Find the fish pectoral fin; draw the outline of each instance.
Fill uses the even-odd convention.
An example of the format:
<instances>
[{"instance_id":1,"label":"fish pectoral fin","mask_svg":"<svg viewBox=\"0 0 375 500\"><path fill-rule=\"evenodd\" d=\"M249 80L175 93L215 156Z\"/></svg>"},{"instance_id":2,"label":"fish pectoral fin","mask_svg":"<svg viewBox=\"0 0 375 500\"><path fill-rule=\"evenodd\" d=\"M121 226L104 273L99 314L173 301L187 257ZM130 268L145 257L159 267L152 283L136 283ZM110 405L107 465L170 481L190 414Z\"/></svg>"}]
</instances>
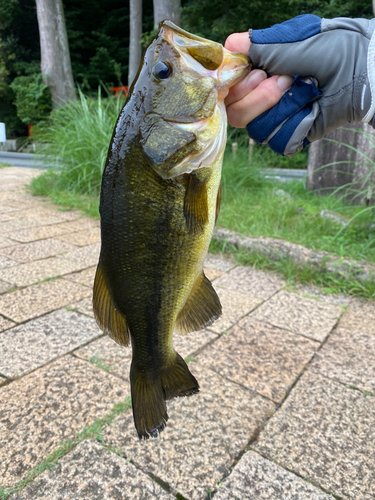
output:
<instances>
[{"instance_id":1,"label":"fish pectoral fin","mask_svg":"<svg viewBox=\"0 0 375 500\"><path fill-rule=\"evenodd\" d=\"M123 314L116 310L105 280L101 263L99 261L95 277L93 293L93 308L95 317L98 324L101 329L116 342L121 345L125 346L129 345L129 334L127 325Z\"/></svg>"},{"instance_id":2,"label":"fish pectoral fin","mask_svg":"<svg viewBox=\"0 0 375 500\"><path fill-rule=\"evenodd\" d=\"M199 180L195 173L187 174L188 179L183 208L187 229L193 233L198 230L202 230L208 221L208 210L207 189L205 180Z\"/></svg>"},{"instance_id":3,"label":"fish pectoral fin","mask_svg":"<svg viewBox=\"0 0 375 500\"><path fill-rule=\"evenodd\" d=\"M183 308L178 315L176 322L176 332L182 334L194 331L199 330L210 324L221 315L222 311L220 300L210 281L207 278L202 271L202 273L196 281L189 297Z\"/></svg>"},{"instance_id":4,"label":"fish pectoral fin","mask_svg":"<svg viewBox=\"0 0 375 500\"><path fill-rule=\"evenodd\" d=\"M138 435L140 439L147 439L151 437L157 437L160 432L165 428L168 417L165 401L175 397L188 396L199 392L199 385L197 381L190 371L184 360L176 353L175 361L160 371L160 374L150 373L142 369L138 368L132 363L130 374L131 386L131 393L134 422Z\"/></svg>"}]
</instances>

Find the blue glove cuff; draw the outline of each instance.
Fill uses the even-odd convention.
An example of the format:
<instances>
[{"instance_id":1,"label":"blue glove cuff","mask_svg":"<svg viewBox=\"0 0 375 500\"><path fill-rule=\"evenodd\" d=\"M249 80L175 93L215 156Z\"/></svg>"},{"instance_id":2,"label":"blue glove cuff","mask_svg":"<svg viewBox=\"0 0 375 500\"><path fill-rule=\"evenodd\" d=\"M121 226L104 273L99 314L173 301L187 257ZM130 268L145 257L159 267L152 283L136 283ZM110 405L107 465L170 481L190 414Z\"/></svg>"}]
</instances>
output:
<instances>
[{"instance_id":1,"label":"blue glove cuff","mask_svg":"<svg viewBox=\"0 0 375 500\"><path fill-rule=\"evenodd\" d=\"M286 92L277 105L260 115L248 124L246 128L249 136L254 139L257 143L268 143L273 150L280 154L284 154L287 145L293 133L299 124L311 111L311 103L322 95L314 83L305 83L299 75L295 75L292 87ZM279 131L269 139L271 135L281 124L283 124Z\"/></svg>"}]
</instances>

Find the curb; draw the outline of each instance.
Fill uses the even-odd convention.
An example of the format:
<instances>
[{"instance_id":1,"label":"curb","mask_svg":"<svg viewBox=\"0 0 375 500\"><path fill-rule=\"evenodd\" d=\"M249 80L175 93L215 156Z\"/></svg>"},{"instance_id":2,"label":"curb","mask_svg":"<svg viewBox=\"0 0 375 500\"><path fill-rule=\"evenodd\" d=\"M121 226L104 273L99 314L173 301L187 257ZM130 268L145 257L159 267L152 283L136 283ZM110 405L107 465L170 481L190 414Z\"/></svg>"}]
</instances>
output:
<instances>
[{"instance_id":1,"label":"curb","mask_svg":"<svg viewBox=\"0 0 375 500\"><path fill-rule=\"evenodd\" d=\"M295 263L315 267L322 271L340 274L346 277L350 276L355 278L362 282L372 281L375 277L375 265L373 264L347 259L339 258L325 251L317 251L306 248L301 245L288 242L283 240L266 237L248 237L224 228L215 228L213 238L220 243L226 243L233 246L238 249L251 253L258 253L276 261L286 258L291 260Z\"/></svg>"}]
</instances>

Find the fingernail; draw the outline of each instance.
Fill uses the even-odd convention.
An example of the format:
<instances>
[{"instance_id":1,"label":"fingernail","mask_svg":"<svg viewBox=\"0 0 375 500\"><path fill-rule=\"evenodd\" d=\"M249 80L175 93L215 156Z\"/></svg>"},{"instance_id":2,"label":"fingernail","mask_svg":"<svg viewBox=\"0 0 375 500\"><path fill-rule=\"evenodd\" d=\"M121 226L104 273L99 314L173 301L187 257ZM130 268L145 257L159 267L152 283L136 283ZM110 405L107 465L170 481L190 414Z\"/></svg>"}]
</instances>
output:
<instances>
[{"instance_id":1,"label":"fingernail","mask_svg":"<svg viewBox=\"0 0 375 500\"><path fill-rule=\"evenodd\" d=\"M285 75L283 75L279 77L277 81L277 84L281 91L285 91L291 87L293 83L293 79L291 76Z\"/></svg>"},{"instance_id":2,"label":"fingernail","mask_svg":"<svg viewBox=\"0 0 375 500\"><path fill-rule=\"evenodd\" d=\"M268 77L267 76L266 73L262 70L256 69L250 72L247 78L247 84L252 87L256 87L258 85L264 80Z\"/></svg>"}]
</instances>

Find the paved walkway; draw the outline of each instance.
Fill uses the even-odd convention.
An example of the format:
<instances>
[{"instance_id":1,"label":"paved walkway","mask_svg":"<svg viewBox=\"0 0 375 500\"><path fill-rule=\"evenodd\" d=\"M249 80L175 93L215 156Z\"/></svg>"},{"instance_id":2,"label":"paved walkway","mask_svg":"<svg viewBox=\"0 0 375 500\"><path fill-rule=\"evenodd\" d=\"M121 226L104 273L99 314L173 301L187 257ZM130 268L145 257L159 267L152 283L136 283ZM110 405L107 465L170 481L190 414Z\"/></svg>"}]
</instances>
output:
<instances>
[{"instance_id":1,"label":"paved walkway","mask_svg":"<svg viewBox=\"0 0 375 500\"><path fill-rule=\"evenodd\" d=\"M367 499L375 499L375 304L323 295L318 290L305 287L290 291L279 277L212 256L207 259L206 271L222 299L224 315L208 329L175 339L176 350L187 359L202 388L199 395L169 402L170 422L158 440L139 443L134 429L129 401L129 379L130 349L120 347L103 335L94 322L91 306L92 283L99 251L99 224L75 211L65 212L26 193L23 186L37 171L13 167L0 169L0 496L27 478L29 482L21 492L10 495L13 500L54 499L106 500L143 499L239 500L248 499L293 500Z\"/></svg>"}]
</instances>

